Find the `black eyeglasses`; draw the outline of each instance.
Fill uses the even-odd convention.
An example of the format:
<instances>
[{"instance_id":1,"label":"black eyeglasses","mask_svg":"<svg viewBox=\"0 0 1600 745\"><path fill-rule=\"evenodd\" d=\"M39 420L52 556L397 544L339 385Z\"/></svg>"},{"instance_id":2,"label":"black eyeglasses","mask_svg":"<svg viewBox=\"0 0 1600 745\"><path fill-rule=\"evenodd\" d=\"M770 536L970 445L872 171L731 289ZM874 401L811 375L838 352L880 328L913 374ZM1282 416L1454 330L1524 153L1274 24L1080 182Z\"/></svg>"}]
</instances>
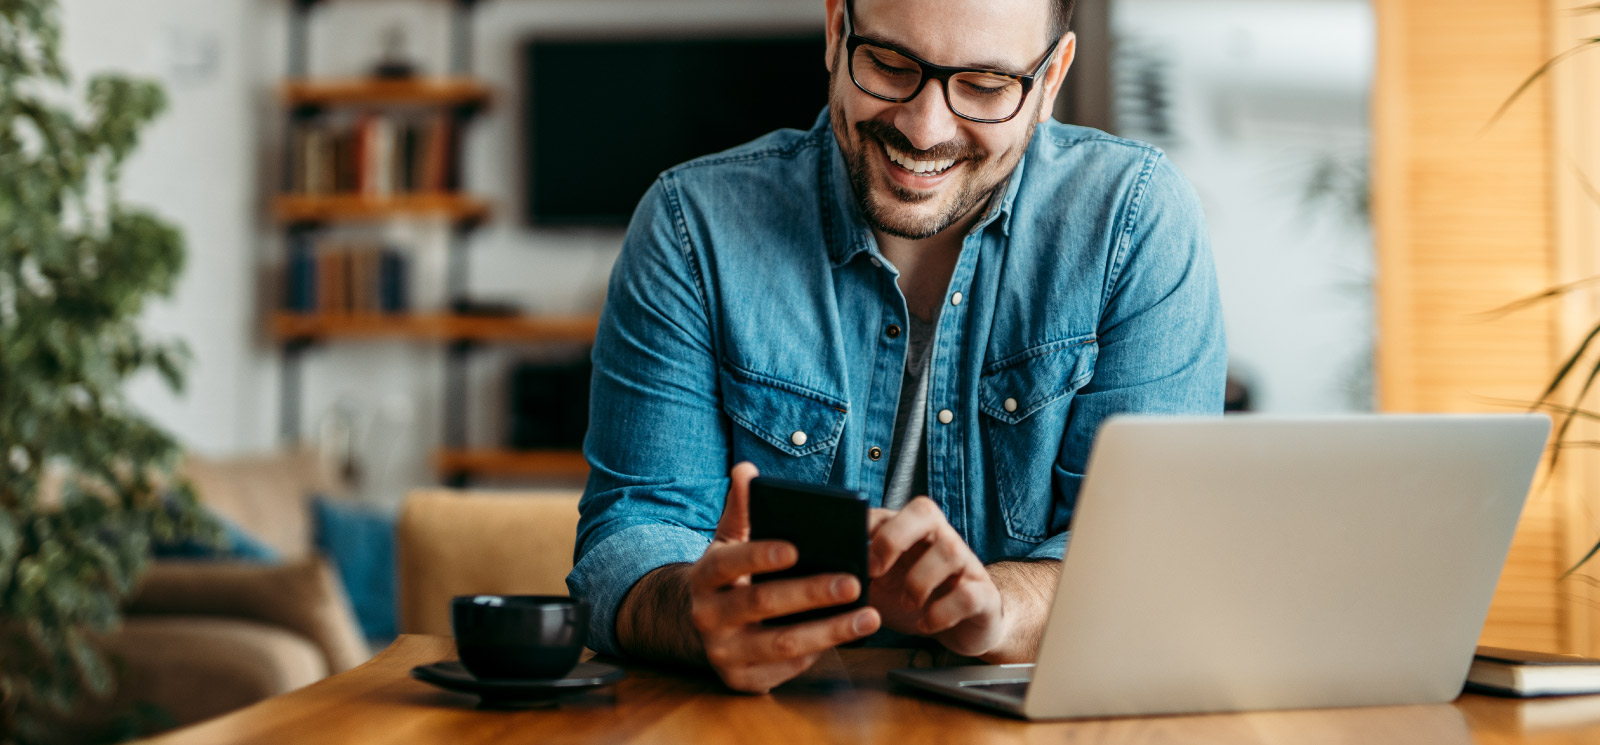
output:
<instances>
[{"instance_id":1,"label":"black eyeglasses","mask_svg":"<svg viewBox=\"0 0 1600 745\"><path fill-rule=\"evenodd\" d=\"M1020 111L1036 77L1042 74L1053 58L1060 44L1059 39L1051 46L1038 66L1031 74L1023 75L983 69L949 67L932 64L890 45L854 34L851 3L846 1L845 17L846 47L851 78L859 89L876 98L897 103L909 102L919 94L929 79L938 80L943 87L947 105L953 114L967 120L982 123L1000 123L1012 119Z\"/></svg>"}]
</instances>

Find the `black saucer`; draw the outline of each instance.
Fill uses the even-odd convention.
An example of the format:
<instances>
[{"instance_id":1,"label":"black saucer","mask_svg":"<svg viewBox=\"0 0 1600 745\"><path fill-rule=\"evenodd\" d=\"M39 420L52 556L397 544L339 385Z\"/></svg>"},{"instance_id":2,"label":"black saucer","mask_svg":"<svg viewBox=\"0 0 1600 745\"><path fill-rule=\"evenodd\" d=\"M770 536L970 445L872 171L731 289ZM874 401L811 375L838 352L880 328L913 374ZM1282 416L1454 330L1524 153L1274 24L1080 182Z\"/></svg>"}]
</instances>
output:
<instances>
[{"instance_id":1,"label":"black saucer","mask_svg":"<svg viewBox=\"0 0 1600 745\"><path fill-rule=\"evenodd\" d=\"M411 675L419 680L448 690L479 695L485 705L509 706L542 702L557 696L616 683L625 676L625 672L616 666L593 662L580 662L566 677L555 679L481 679L474 676L455 660L414 667Z\"/></svg>"}]
</instances>

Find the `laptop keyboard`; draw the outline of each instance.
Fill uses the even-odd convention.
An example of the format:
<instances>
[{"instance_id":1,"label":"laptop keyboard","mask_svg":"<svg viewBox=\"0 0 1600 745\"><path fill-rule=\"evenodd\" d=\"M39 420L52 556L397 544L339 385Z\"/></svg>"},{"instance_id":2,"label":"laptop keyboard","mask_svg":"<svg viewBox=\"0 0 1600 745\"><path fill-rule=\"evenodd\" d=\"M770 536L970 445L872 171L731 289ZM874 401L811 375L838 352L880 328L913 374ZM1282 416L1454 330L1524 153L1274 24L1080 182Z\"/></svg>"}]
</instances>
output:
<instances>
[{"instance_id":1,"label":"laptop keyboard","mask_svg":"<svg viewBox=\"0 0 1600 745\"><path fill-rule=\"evenodd\" d=\"M997 695L1020 700L1024 698L1029 685L1029 682L997 682L993 683L964 683L963 688L975 689L993 693Z\"/></svg>"}]
</instances>

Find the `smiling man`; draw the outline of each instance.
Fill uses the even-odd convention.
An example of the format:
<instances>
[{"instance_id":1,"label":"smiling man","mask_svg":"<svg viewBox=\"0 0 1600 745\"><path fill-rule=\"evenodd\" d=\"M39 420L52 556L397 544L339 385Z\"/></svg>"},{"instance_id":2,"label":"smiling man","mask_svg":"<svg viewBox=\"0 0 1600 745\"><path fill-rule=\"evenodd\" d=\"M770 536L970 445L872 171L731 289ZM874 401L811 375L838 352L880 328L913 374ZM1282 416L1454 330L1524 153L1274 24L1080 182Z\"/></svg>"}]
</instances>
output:
<instances>
[{"instance_id":1,"label":"smiling man","mask_svg":"<svg viewBox=\"0 0 1600 745\"><path fill-rule=\"evenodd\" d=\"M913 636L989 661L1030 661L1037 650L1092 438L1103 420L1116 413L1221 413L1226 351L1215 278L1201 210L1188 184L1155 148L1048 118L1077 46L1066 0L826 0L829 105L807 133L789 130L668 170L641 201L616 267L596 343L590 431L584 448L591 467L569 587L594 605L590 647L613 655L710 666L734 689L761 693L802 673L825 651L845 642L914 643ZM768 628L762 620L854 600L862 591L853 577L833 574L752 585L749 576L793 565L792 545L748 540L748 486L757 473L862 490L872 499L869 607L792 627Z\"/></svg>"}]
</instances>

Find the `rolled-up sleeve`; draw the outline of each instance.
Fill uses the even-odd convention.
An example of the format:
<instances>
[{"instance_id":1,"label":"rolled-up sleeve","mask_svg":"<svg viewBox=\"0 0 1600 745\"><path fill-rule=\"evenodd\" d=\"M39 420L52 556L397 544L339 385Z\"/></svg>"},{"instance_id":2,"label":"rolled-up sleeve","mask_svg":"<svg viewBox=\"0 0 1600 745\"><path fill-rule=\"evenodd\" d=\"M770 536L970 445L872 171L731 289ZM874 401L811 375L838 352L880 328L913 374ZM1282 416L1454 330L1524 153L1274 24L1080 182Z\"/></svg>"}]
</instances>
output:
<instances>
[{"instance_id":1,"label":"rolled-up sleeve","mask_svg":"<svg viewBox=\"0 0 1600 745\"><path fill-rule=\"evenodd\" d=\"M590 473L581 505L573 568L566 581L573 596L587 599L592 609L589 646L599 652L623 655L616 636L617 613L623 600L639 579L660 566L697 560L711 541L728 486L728 425L719 405L716 358L706 292L675 207L670 176L663 176L640 201L613 272L594 347L589 429L583 446Z\"/></svg>"},{"instance_id":2,"label":"rolled-up sleeve","mask_svg":"<svg viewBox=\"0 0 1600 745\"><path fill-rule=\"evenodd\" d=\"M693 562L701 556L709 542L698 532L679 527L656 523L639 523L613 531L590 547L579 549L581 556L566 580L573 595L587 599L591 604L591 629L587 646L598 652L619 656L624 654L617 641L615 633L617 612L628 591L646 574L656 568L670 564Z\"/></svg>"},{"instance_id":3,"label":"rolled-up sleeve","mask_svg":"<svg viewBox=\"0 0 1600 745\"><path fill-rule=\"evenodd\" d=\"M1065 550L1070 538L1070 531L1064 531L1051 536L1042 542L1027 554L1028 559L1047 559L1062 560Z\"/></svg>"}]
</instances>

